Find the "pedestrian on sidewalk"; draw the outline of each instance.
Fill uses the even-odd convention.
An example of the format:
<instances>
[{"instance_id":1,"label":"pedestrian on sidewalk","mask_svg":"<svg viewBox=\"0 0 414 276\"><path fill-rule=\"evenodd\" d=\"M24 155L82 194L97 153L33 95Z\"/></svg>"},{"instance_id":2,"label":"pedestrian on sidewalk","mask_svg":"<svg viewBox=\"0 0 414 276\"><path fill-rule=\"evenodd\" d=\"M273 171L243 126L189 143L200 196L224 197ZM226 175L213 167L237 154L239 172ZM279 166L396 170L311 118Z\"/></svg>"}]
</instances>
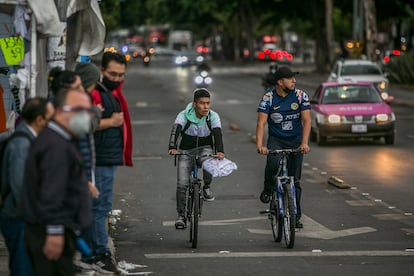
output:
<instances>
[{"instance_id":1,"label":"pedestrian on sidewalk","mask_svg":"<svg viewBox=\"0 0 414 276\"><path fill-rule=\"evenodd\" d=\"M101 82L97 83L96 89L92 92L93 104L97 106L102 106L102 117L98 127L94 134L95 138L96 157L95 180L95 184L100 193L99 197L93 199L92 208L93 217L91 226L84 235L85 239L92 249L92 257L82 259L84 266L89 266L102 273L114 273L118 270L110 249L108 246L108 230L106 224L107 217L112 208L112 201L115 171L118 166L132 166L132 130L128 106L126 99L122 91L123 87L127 64L125 56L119 53L105 52L102 57L101 70Z\"/></svg>"},{"instance_id":2,"label":"pedestrian on sidewalk","mask_svg":"<svg viewBox=\"0 0 414 276\"><path fill-rule=\"evenodd\" d=\"M24 105L21 112L22 121L9 139L4 149L1 172L1 195L0 228L2 233L8 250L9 258L9 269L10 275L21 276L29 276L34 275L31 262L24 241L24 221L17 217L17 205L19 202L22 191L23 179L23 172L25 169L25 164L31 143L37 136L51 118L54 112L54 106L45 98L35 97L27 100Z\"/></svg>"},{"instance_id":3,"label":"pedestrian on sidewalk","mask_svg":"<svg viewBox=\"0 0 414 276\"><path fill-rule=\"evenodd\" d=\"M78 147L78 137L86 134L90 130L91 103L87 94L77 89L63 89L55 95L55 115L38 137L32 144L27 158L24 175L23 188L25 192L21 194L21 199L18 206L18 213L26 223L25 234L25 242L34 267L35 275L60 275L70 276L74 274L73 260L76 248L76 236L90 224L91 218L91 206L89 198L86 175L83 167L81 154Z\"/></svg>"}]
</instances>

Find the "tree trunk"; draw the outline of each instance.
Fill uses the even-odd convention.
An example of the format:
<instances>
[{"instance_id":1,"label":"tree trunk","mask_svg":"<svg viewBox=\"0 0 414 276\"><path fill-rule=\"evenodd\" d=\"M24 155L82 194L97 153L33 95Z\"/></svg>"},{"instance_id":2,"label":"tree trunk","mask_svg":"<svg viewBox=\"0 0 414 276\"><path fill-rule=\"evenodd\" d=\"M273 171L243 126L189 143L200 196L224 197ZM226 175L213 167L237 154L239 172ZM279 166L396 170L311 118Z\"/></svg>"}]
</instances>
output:
<instances>
[{"instance_id":1,"label":"tree trunk","mask_svg":"<svg viewBox=\"0 0 414 276\"><path fill-rule=\"evenodd\" d=\"M375 4L374 0L364 0L365 21L366 31L365 29L366 35L366 50L367 58L370 60L377 61L378 59L378 55L374 52L377 48L377 34L376 15L376 11Z\"/></svg>"},{"instance_id":2,"label":"tree trunk","mask_svg":"<svg viewBox=\"0 0 414 276\"><path fill-rule=\"evenodd\" d=\"M326 37L328 48L328 50L329 64L332 65L334 61L335 56L334 49L334 34L332 16L333 5L332 0L325 0L325 9L326 13L325 17L326 27Z\"/></svg>"},{"instance_id":3,"label":"tree trunk","mask_svg":"<svg viewBox=\"0 0 414 276\"><path fill-rule=\"evenodd\" d=\"M329 63L329 58L327 55L328 50L324 26L325 22L325 13L319 11L324 7L324 0L315 0L313 1L309 1L311 6L311 11L313 19L314 27L314 34L316 45L315 44L316 49L315 58L316 70L320 73L324 73L328 72L330 64Z\"/></svg>"}]
</instances>

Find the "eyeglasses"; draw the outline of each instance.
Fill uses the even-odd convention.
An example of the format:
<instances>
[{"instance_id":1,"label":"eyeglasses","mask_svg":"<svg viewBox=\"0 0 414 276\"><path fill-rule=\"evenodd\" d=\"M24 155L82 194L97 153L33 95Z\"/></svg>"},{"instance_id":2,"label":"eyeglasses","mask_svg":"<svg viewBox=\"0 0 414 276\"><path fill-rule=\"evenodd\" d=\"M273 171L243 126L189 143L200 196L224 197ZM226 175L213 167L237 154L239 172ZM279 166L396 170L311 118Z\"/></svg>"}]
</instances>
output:
<instances>
[{"instance_id":1,"label":"eyeglasses","mask_svg":"<svg viewBox=\"0 0 414 276\"><path fill-rule=\"evenodd\" d=\"M92 108L88 108L80 106L72 106L66 105L62 107L62 111L67 112L81 112L85 111L89 113L93 113L93 112Z\"/></svg>"},{"instance_id":2,"label":"eyeglasses","mask_svg":"<svg viewBox=\"0 0 414 276\"><path fill-rule=\"evenodd\" d=\"M125 77L125 73L120 73L109 71L105 71L107 74L114 78L119 77L117 78L123 79Z\"/></svg>"}]
</instances>

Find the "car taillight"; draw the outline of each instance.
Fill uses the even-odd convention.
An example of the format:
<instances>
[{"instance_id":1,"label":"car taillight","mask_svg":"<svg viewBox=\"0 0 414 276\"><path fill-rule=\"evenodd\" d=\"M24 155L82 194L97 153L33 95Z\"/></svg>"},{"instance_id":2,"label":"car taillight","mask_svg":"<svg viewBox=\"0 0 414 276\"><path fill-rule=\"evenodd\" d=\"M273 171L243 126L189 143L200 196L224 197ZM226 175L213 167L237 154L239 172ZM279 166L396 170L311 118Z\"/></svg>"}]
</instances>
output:
<instances>
[{"instance_id":1,"label":"car taillight","mask_svg":"<svg viewBox=\"0 0 414 276\"><path fill-rule=\"evenodd\" d=\"M264 59L265 58L265 54L263 52L259 52L258 54L258 58L260 59Z\"/></svg>"},{"instance_id":2,"label":"car taillight","mask_svg":"<svg viewBox=\"0 0 414 276\"><path fill-rule=\"evenodd\" d=\"M400 56L401 54L400 50L393 50L392 53L394 56Z\"/></svg>"},{"instance_id":3,"label":"car taillight","mask_svg":"<svg viewBox=\"0 0 414 276\"><path fill-rule=\"evenodd\" d=\"M389 56L385 56L383 59L384 64L385 63L388 63L390 61L390 57Z\"/></svg>"}]
</instances>

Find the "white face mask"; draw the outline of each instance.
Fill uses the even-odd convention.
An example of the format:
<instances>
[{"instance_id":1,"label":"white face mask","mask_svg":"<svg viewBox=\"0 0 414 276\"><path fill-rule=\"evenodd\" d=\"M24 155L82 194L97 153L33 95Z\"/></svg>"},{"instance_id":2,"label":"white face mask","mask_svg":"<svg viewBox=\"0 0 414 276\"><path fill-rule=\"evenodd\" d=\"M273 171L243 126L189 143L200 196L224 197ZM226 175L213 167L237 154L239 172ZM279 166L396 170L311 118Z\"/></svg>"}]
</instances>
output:
<instances>
[{"instance_id":1,"label":"white face mask","mask_svg":"<svg viewBox=\"0 0 414 276\"><path fill-rule=\"evenodd\" d=\"M69 122L69 126L74 135L78 136L79 137L86 134L90 132L91 126L91 115L86 111L82 111L77 113L76 113L71 117Z\"/></svg>"}]
</instances>

